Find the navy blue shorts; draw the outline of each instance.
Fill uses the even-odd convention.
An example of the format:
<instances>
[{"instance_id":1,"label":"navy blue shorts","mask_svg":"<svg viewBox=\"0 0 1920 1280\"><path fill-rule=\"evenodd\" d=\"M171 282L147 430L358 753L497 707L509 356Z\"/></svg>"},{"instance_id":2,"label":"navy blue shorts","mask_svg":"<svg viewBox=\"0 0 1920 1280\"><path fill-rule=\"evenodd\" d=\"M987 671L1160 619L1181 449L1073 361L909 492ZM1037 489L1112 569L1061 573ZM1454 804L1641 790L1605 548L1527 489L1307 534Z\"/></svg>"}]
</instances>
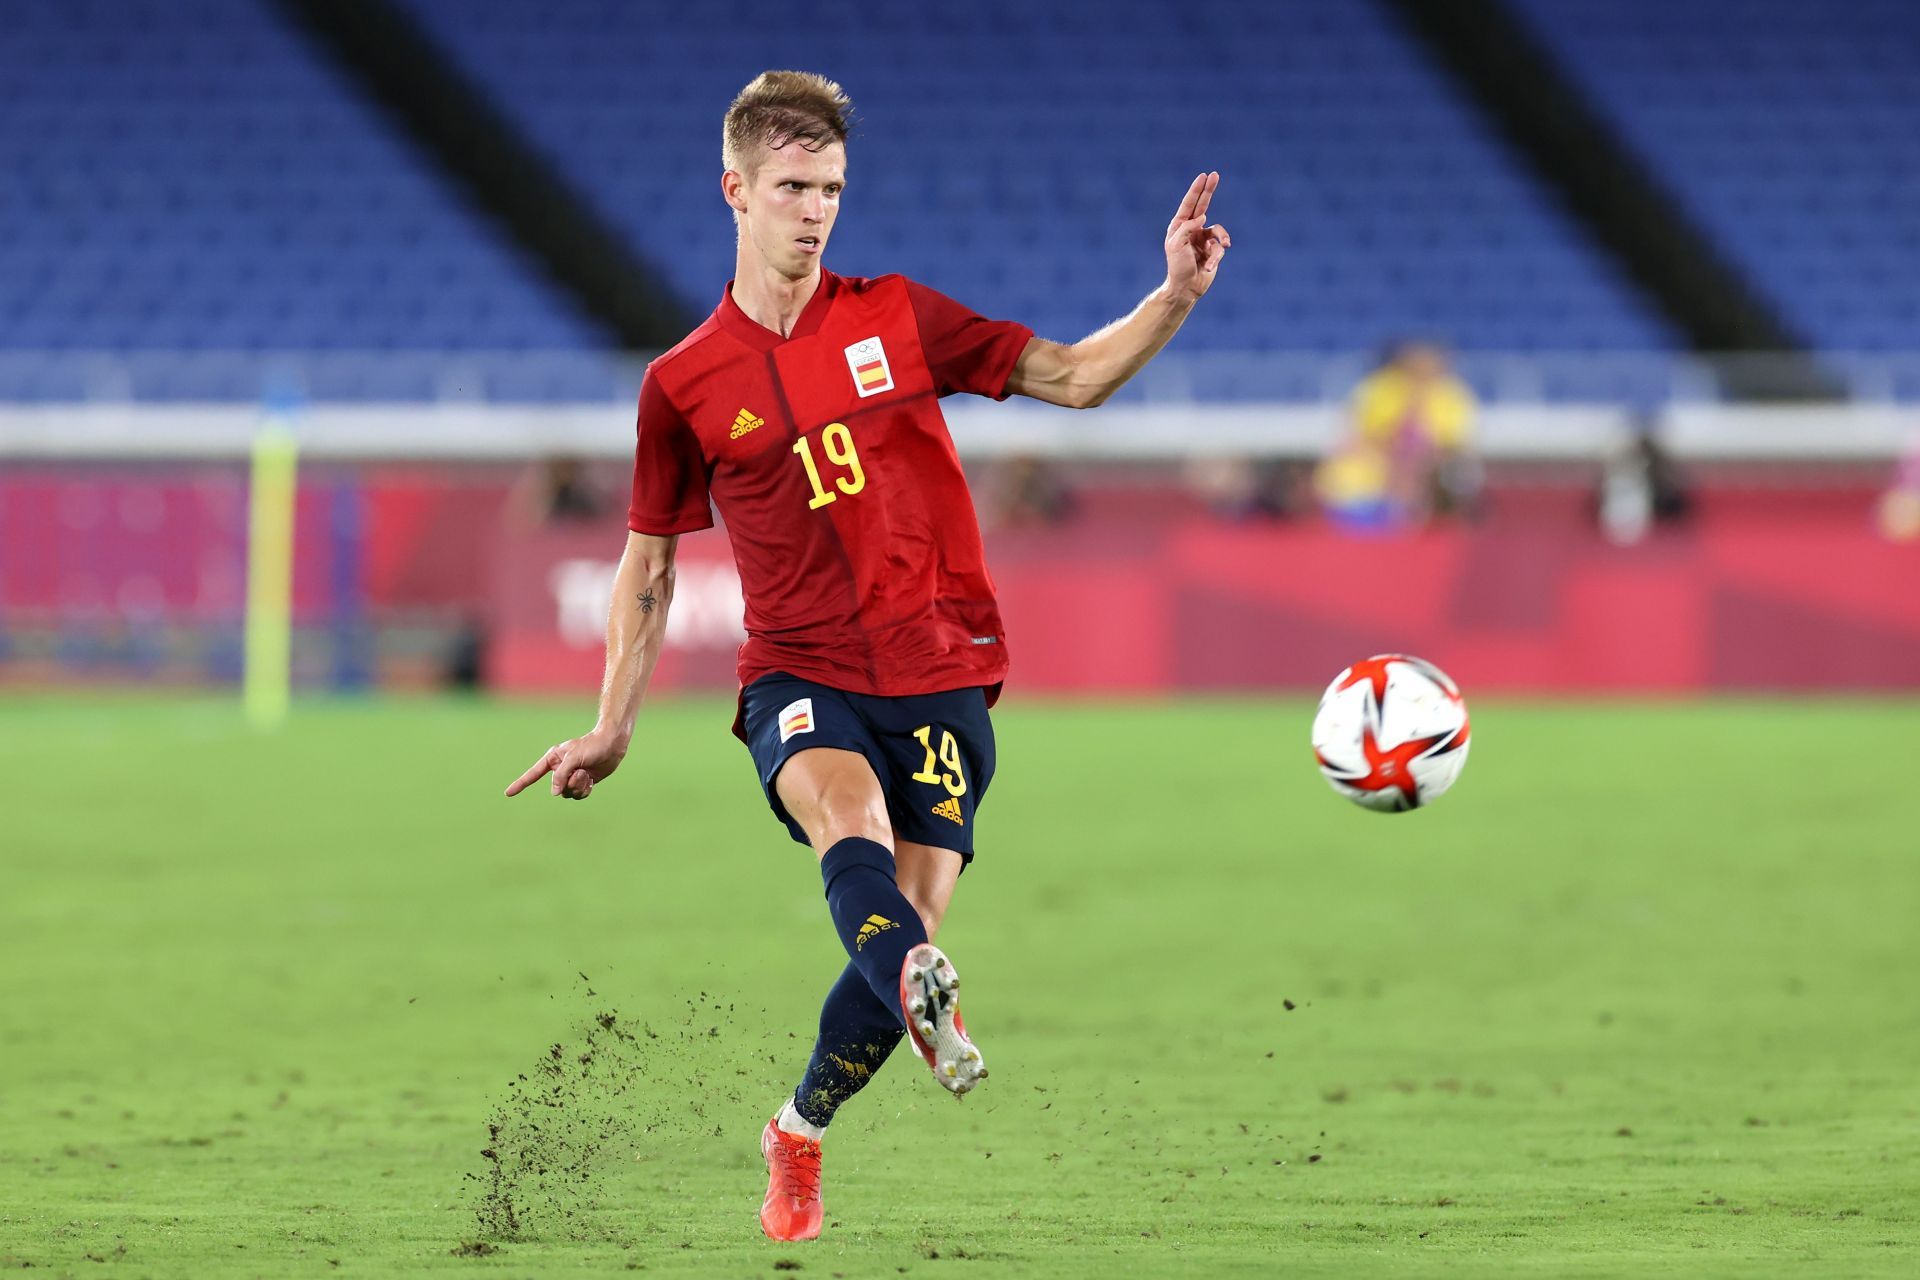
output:
<instances>
[{"instance_id":1,"label":"navy blue shorts","mask_svg":"<svg viewBox=\"0 0 1920 1280\"><path fill-rule=\"evenodd\" d=\"M974 853L974 819L995 770L995 744L984 688L974 687L915 696L886 697L846 692L776 671L752 681L741 693L742 729L770 806L798 843L809 843L804 832L779 801L774 782L780 770L793 754L811 748L836 748L860 753L868 760L881 785L896 839L955 850L970 864Z\"/></svg>"}]
</instances>

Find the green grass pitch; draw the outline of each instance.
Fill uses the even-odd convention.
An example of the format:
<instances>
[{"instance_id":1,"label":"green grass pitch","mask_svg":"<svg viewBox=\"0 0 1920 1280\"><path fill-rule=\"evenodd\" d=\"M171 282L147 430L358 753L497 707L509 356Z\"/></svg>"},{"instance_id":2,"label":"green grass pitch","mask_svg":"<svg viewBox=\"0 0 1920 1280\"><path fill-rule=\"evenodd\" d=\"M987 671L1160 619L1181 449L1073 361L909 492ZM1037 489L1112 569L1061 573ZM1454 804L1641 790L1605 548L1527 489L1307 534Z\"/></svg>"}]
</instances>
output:
<instances>
[{"instance_id":1,"label":"green grass pitch","mask_svg":"<svg viewBox=\"0 0 1920 1280\"><path fill-rule=\"evenodd\" d=\"M0 1267L43 1276L714 1275L718 1276L1601 1275L1913 1275L1920 1242L1920 827L1914 815L1920 703L1478 704L1473 757L1456 792L1415 815L1373 816L1338 801L1312 770L1301 701L1056 705L1013 696L998 715L1002 765L943 941L967 978L967 1015L994 1071L982 1092L956 1105L904 1053L840 1118L827 1144L827 1237L807 1246L760 1239L758 1130L804 1062L819 996L840 966L811 859L771 821L718 700L651 707L625 769L584 805L499 791L541 748L585 726L584 705L418 701L300 705L284 734L257 739L224 702L10 699L0 713ZM592 1159L562 1150L514 1239L481 1237L488 1117L537 1086L553 1044L570 1074L599 1012L626 1030L543 1116L561 1147L598 1134Z\"/></svg>"}]
</instances>

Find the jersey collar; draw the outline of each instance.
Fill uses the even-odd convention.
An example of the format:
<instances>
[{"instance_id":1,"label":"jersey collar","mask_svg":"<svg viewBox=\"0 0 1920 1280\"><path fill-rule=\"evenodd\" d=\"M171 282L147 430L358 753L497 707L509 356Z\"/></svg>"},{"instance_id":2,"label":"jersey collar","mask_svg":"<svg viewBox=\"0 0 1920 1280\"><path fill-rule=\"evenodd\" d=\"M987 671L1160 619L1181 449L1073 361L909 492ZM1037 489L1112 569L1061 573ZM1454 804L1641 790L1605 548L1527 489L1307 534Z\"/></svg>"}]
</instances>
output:
<instances>
[{"instance_id":1,"label":"jersey collar","mask_svg":"<svg viewBox=\"0 0 1920 1280\"><path fill-rule=\"evenodd\" d=\"M732 298L732 280L728 281L715 315L725 329L755 350L770 351L790 341L811 335L819 329L834 295L839 291L840 277L822 267L820 285L801 313L790 336L783 337L749 317Z\"/></svg>"}]
</instances>

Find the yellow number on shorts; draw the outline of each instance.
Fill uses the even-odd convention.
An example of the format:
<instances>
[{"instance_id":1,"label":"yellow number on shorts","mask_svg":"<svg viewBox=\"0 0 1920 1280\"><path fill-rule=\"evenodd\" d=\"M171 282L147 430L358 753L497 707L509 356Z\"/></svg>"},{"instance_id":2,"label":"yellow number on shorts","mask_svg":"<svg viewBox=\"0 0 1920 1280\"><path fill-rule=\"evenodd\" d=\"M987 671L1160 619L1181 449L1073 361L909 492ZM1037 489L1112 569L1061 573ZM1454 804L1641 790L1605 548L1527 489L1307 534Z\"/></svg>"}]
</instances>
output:
<instances>
[{"instance_id":1,"label":"yellow number on shorts","mask_svg":"<svg viewBox=\"0 0 1920 1280\"><path fill-rule=\"evenodd\" d=\"M836 477L834 483L838 493L828 489L824 484L813 456L809 440L803 437L795 441L792 451L801 457L812 493L808 508L817 509L836 500L840 493L855 495L865 487L865 477L850 430L844 423L835 422L827 425L821 433L821 441L828 460L845 469L849 474Z\"/></svg>"},{"instance_id":2,"label":"yellow number on shorts","mask_svg":"<svg viewBox=\"0 0 1920 1280\"><path fill-rule=\"evenodd\" d=\"M917 728L913 734L926 751L924 763L920 771L912 775L913 780L931 784L941 784L954 798L965 794L967 788L958 742L950 732L943 729L937 753L931 741L932 725ZM945 772L935 772L936 763L945 766Z\"/></svg>"}]
</instances>

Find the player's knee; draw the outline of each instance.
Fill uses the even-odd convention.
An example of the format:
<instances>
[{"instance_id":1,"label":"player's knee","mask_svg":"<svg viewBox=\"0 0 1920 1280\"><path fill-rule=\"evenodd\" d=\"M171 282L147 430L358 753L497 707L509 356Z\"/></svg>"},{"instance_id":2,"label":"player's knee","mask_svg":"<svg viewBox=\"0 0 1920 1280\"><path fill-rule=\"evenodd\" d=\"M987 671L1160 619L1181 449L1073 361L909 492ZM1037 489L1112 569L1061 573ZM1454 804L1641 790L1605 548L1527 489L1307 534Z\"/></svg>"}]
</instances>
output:
<instances>
[{"instance_id":1,"label":"player's knee","mask_svg":"<svg viewBox=\"0 0 1920 1280\"><path fill-rule=\"evenodd\" d=\"M883 800L873 788L842 784L831 784L822 788L814 799L811 827L817 834L815 843L823 850L842 839L860 837L891 844L892 833Z\"/></svg>"},{"instance_id":2,"label":"player's knee","mask_svg":"<svg viewBox=\"0 0 1920 1280\"><path fill-rule=\"evenodd\" d=\"M934 900L932 896L922 891L918 885L903 883L899 887L922 921L927 936L930 940L935 936L944 916L944 904Z\"/></svg>"}]
</instances>

